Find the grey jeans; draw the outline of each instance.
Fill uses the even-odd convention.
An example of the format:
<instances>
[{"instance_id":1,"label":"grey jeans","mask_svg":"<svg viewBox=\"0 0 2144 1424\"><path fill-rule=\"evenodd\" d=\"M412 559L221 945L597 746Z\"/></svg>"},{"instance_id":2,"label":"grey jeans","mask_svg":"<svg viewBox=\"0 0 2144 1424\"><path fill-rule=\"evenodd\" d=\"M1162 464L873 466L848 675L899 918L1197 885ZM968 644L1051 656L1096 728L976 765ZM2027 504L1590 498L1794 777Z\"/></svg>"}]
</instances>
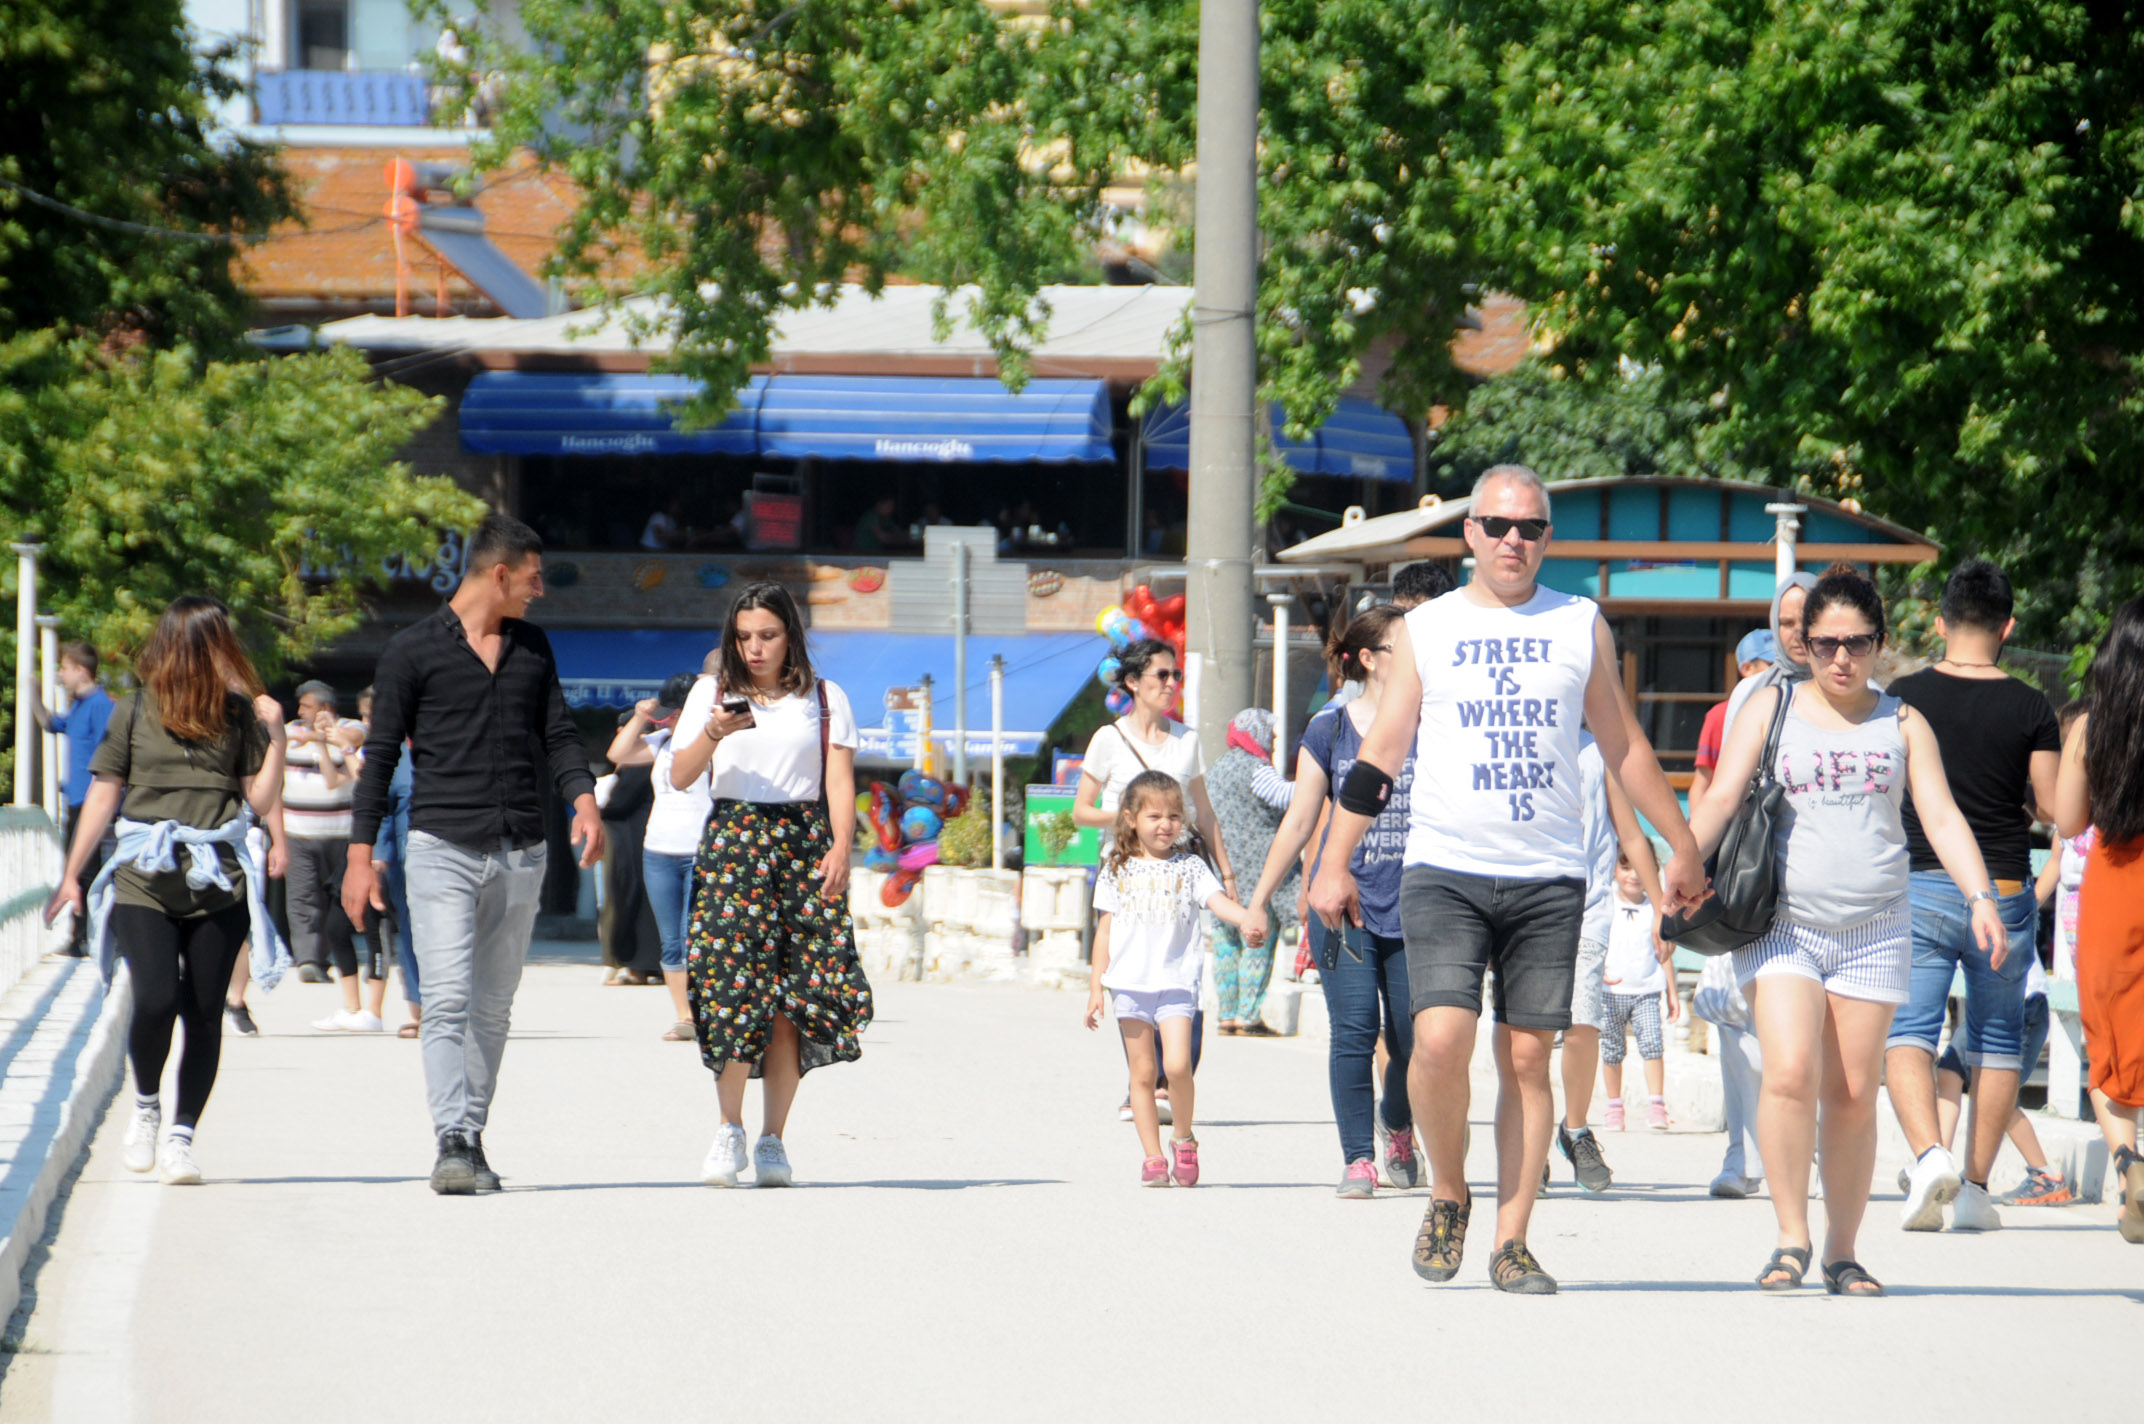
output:
<instances>
[{"instance_id":1,"label":"grey jeans","mask_svg":"<svg viewBox=\"0 0 2144 1424\"><path fill-rule=\"evenodd\" d=\"M510 1025L511 1006L526 958L545 873L545 846L518 849L507 843L483 852L413 829L409 838L405 868L411 927L423 990L421 1042L429 1105L436 1131L484 1129Z\"/></svg>"},{"instance_id":2,"label":"grey jeans","mask_svg":"<svg viewBox=\"0 0 2144 1424\"><path fill-rule=\"evenodd\" d=\"M1722 1078L1727 1145L1721 1171L1760 1180L1765 1174L1755 1135L1758 1104L1761 1087L1762 1058L1758 1039L1753 1031L1716 1024L1712 1026Z\"/></svg>"}]
</instances>

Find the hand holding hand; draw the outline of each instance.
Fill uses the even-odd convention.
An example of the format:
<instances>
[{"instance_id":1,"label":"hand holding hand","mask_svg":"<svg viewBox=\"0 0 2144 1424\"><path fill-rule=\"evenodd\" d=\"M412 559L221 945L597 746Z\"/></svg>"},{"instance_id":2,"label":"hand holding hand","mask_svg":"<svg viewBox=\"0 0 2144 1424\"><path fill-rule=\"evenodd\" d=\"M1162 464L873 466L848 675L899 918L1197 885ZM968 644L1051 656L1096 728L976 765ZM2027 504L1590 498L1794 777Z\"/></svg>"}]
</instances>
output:
<instances>
[{"instance_id":1,"label":"hand holding hand","mask_svg":"<svg viewBox=\"0 0 2144 1424\"><path fill-rule=\"evenodd\" d=\"M1694 909L1711 896L1711 890L1701 861L1692 854L1678 852L1669 861L1663 872L1663 888L1671 910L1684 911Z\"/></svg>"},{"instance_id":2,"label":"hand holding hand","mask_svg":"<svg viewBox=\"0 0 2144 1424\"><path fill-rule=\"evenodd\" d=\"M1247 909L1244 922L1240 932L1244 942L1250 948L1261 948L1269 931L1269 923L1268 916L1264 908L1260 906Z\"/></svg>"}]
</instances>

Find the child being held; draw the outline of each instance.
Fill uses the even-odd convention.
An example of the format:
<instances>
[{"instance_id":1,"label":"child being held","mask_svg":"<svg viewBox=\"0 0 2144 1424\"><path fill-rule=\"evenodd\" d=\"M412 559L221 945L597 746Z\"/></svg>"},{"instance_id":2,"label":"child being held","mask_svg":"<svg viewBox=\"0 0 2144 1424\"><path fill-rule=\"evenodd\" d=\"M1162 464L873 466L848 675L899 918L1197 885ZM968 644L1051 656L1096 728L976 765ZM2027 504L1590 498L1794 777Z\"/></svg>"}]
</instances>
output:
<instances>
[{"instance_id":1,"label":"child being held","mask_svg":"<svg viewBox=\"0 0 2144 1424\"><path fill-rule=\"evenodd\" d=\"M1665 997L1668 1023L1680 1018L1680 1007L1675 977L1664 968L1656 952L1654 911L1643 893L1638 874L1627 858L1619 855L1616 868L1612 923L1604 971L1603 1017L1600 1040L1603 1080L1606 1091L1605 1128L1619 1131L1625 1128L1622 1072L1628 1031L1635 1030L1648 1088L1647 1125L1664 1132L1669 1126L1664 1096L1664 1039L1661 1003Z\"/></svg>"},{"instance_id":2,"label":"child being held","mask_svg":"<svg viewBox=\"0 0 2144 1424\"><path fill-rule=\"evenodd\" d=\"M1191 1043L1203 958L1199 943L1201 907L1241 931L1247 918L1243 909L1226 895L1207 862L1179 848L1186 817L1182 785L1166 772L1147 771L1132 779L1121 797L1112 844L1105 854L1093 901L1098 917L1085 1022L1090 1031L1098 1028L1104 1012L1104 988L1110 990L1129 1062L1133 1119L1144 1153L1143 1186L1195 1186L1199 1177L1198 1144L1193 1134L1195 1090ZM1175 1128L1168 1156L1162 1154L1155 1090L1160 1067L1166 1068Z\"/></svg>"}]
</instances>

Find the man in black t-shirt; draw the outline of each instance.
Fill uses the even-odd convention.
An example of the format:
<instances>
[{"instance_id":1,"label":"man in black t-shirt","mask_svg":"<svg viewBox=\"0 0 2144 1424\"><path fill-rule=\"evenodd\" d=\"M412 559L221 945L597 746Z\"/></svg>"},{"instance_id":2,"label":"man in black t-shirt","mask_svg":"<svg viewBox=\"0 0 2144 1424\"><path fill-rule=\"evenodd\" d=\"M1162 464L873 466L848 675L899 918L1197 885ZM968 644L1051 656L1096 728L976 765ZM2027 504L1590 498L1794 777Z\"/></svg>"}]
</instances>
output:
<instances>
[{"instance_id":1,"label":"man in black t-shirt","mask_svg":"<svg viewBox=\"0 0 2144 1424\"><path fill-rule=\"evenodd\" d=\"M1888 690L1925 717L1936 737L1953 798L1975 834L2009 938L2006 954L1997 961L1976 948L1970 926L1971 905L1944 871L1909 800L1903 814L1910 856L1913 957L1910 1001L1894 1018L1887 1045L1886 1081L1898 1119L1917 1159L1908 1171L1903 1226L1909 1230L1941 1230L1944 1204L1954 1198L1952 1230L1992 1230L2002 1225L1986 1186L2024 1075L2035 1065L2022 1062L2025 973L2034 954L2036 903L2027 834L2035 806L2051 806L2060 748L2056 719L2045 695L1999 670L1998 659L2013 626L2011 585L1999 567L1974 559L1956 569L1946 584L1936 628L1946 654L1931 667L1898 680ZM1972 1076L1973 1120L1970 1159L1961 1170L1939 1139L1933 1067L1955 972L1963 968L1967 1009L1955 1043Z\"/></svg>"}]
</instances>

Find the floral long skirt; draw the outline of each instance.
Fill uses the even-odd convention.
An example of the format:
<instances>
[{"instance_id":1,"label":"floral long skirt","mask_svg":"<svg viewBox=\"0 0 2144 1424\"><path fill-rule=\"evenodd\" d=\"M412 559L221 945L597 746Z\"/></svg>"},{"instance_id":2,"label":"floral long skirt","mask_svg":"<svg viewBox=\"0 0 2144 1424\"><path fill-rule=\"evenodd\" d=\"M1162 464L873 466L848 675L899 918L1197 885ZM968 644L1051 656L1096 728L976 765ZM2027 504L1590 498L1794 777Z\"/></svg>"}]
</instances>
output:
<instances>
[{"instance_id":1,"label":"floral long skirt","mask_svg":"<svg viewBox=\"0 0 2144 1424\"><path fill-rule=\"evenodd\" d=\"M745 1061L759 1078L775 1016L786 1018L798 1029L801 1071L861 1056L858 1036L873 1016L872 992L856 955L846 901L829 902L820 894L819 862L834 843L824 806L817 803L754 803L717 799L696 857L687 927L687 989L703 1063L717 1075L730 1062Z\"/></svg>"}]
</instances>

